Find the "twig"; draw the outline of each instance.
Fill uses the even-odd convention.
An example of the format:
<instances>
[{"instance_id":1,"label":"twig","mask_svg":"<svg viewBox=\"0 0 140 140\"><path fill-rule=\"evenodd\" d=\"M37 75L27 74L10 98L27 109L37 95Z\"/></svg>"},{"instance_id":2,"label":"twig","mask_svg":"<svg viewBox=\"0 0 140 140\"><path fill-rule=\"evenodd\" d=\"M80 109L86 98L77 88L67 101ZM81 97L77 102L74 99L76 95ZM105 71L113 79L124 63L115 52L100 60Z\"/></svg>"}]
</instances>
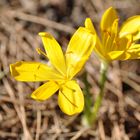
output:
<instances>
[{"instance_id":1,"label":"twig","mask_svg":"<svg viewBox=\"0 0 140 140\"><path fill-rule=\"evenodd\" d=\"M114 122L114 126L113 130L114 130L112 134L112 135L113 138L111 139L116 140L121 140L122 138L120 137L122 137L119 126L116 122Z\"/></svg>"},{"instance_id":2,"label":"twig","mask_svg":"<svg viewBox=\"0 0 140 140\"><path fill-rule=\"evenodd\" d=\"M106 140L104 128L102 120L100 120L98 121L99 131L99 135L101 140Z\"/></svg>"},{"instance_id":3,"label":"twig","mask_svg":"<svg viewBox=\"0 0 140 140\"><path fill-rule=\"evenodd\" d=\"M47 26L55 29L69 33L73 34L72 33L76 30L74 28L67 25L66 25L59 23L58 23L54 21L49 20L49 19L37 16L24 13L19 11L7 10L6 9L6 13L4 10L5 15L7 15L9 17L16 18L30 22L32 22L43 25L43 26Z\"/></svg>"},{"instance_id":4,"label":"twig","mask_svg":"<svg viewBox=\"0 0 140 140\"><path fill-rule=\"evenodd\" d=\"M15 133L8 132L2 131L0 129L0 137L11 137L15 138L19 136Z\"/></svg>"},{"instance_id":5,"label":"twig","mask_svg":"<svg viewBox=\"0 0 140 140\"><path fill-rule=\"evenodd\" d=\"M78 133L74 135L76 136L74 136L69 140L77 140L84 132L85 134L85 131L89 130L89 127L85 127L83 128L77 132Z\"/></svg>"},{"instance_id":6,"label":"twig","mask_svg":"<svg viewBox=\"0 0 140 140\"><path fill-rule=\"evenodd\" d=\"M26 137L27 135L26 140L32 140L32 138L27 128L26 123L22 120L24 120L22 114L22 113L19 107L15 104L14 105L15 109L17 113L23 127L23 128L25 135ZM12 88L7 79L3 78L3 81L6 89L8 93L11 98L11 99L15 100L16 98L14 94L14 92Z\"/></svg>"},{"instance_id":7,"label":"twig","mask_svg":"<svg viewBox=\"0 0 140 140\"><path fill-rule=\"evenodd\" d=\"M127 77L123 77L123 81L130 86L136 91L140 93L140 85L135 82L129 78Z\"/></svg>"},{"instance_id":8,"label":"twig","mask_svg":"<svg viewBox=\"0 0 140 140\"><path fill-rule=\"evenodd\" d=\"M37 111L37 122L36 133L35 140L39 140L40 133L41 125L41 112L38 108Z\"/></svg>"}]
</instances>

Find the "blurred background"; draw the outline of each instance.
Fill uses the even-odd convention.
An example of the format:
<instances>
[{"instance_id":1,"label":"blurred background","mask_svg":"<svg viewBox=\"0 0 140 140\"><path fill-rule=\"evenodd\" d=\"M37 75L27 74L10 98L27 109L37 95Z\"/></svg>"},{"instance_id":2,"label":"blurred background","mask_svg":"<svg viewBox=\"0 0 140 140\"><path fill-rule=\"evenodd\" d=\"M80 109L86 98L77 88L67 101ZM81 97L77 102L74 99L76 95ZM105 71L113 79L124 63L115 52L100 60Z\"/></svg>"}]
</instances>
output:
<instances>
[{"instance_id":1,"label":"blurred background","mask_svg":"<svg viewBox=\"0 0 140 140\"><path fill-rule=\"evenodd\" d=\"M57 94L48 100L43 102L38 102L31 99L30 95L41 83L24 83L15 81L10 75L9 70L9 64L22 60L27 61L46 61L44 57L38 55L35 49L39 47L43 48L40 37L38 36L38 32L43 31L50 32L56 38L65 51L70 38L76 28L84 25L84 21L86 17L91 17L97 31L99 31L99 24L103 13L108 7L113 6L118 12L120 19L120 24L129 17L131 16L140 14L140 0L0 0L0 140L140 140L140 64L140 60L134 60L122 62L116 61L111 64L108 73L108 79L106 84L105 95L103 102L98 115L98 119L94 126L88 130L83 127L81 123L81 117L82 113L74 116L67 116L61 112L57 104ZM100 61L92 54L84 69L78 76L79 82L82 89L86 86L82 81L83 77L83 73L87 73L87 80L89 84L89 89L91 93L93 102L94 102L99 91L99 84L98 86Z\"/></svg>"}]
</instances>

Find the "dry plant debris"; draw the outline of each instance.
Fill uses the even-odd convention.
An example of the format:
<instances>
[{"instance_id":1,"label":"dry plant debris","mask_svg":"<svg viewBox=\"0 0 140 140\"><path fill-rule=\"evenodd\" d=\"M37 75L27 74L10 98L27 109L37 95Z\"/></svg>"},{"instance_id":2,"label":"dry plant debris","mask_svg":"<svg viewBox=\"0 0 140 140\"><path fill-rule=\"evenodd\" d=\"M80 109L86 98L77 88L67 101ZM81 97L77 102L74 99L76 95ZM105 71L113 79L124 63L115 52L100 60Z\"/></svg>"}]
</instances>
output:
<instances>
[{"instance_id":1,"label":"dry plant debris","mask_svg":"<svg viewBox=\"0 0 140 140\"><path fill-rule=\"evenodd\" d=\"M113 62L108 73L108 80L106 86L105 97L99 112L99 118L96 124L91 129L84 128L81 124L80 119L81 115L69 117L61 113L57 105L57 100L56 96L44 102L36 102L29 97L30 93L42 83L23 83L17 82L10 76L9 69L9 64L18 60L45 61L42 56L38 57L36 54L35 48L41 46L41 41L37 34L41 31L45 31L53 33L65 50L70 36L78 26L82 25L86 17L91 17L96 26L96 29L99 29L98 25L102 14L109 6L114 6L118 11L121 17L120 22L133 15L140 14L140 10L139 0L86 0L52 0L48 1L44 0L8 0L4 1L0 1L0 140L64 140L99 140L140 140L140 61L138 60L123 62ZM88 75L88 81L91 86L90 90L93 96L94 101L99 90L98 82L99 72L99 65L100 63L94 55L92 55L84 70ZM80 80L81 87L84 87L84 83ZM83 72L80 73L78 78L82 79L81 77Z\"/></svg>"}]
</instances>

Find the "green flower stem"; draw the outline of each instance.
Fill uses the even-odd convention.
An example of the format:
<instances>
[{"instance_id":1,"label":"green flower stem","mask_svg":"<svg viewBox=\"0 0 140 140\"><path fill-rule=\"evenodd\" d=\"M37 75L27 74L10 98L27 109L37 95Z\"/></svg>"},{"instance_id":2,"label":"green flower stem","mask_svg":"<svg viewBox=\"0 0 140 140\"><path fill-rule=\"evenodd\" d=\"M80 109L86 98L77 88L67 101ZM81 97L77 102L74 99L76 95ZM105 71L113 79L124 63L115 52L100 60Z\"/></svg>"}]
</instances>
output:
<instances>
[{"instance_id":1,"label":"green flower stem","mask_svg":"<svg viewBox=\"0 0 140 140\"><path fill-rule=\"evenodd\" d=\"M107 77L106 76L108 68L108 64L104 62L102 62L101 64L101 68L100 71L101 69L100 74L101 72L100 76L101 75L99 83L100 89L99 95L98 95L96 100L92 109L92 116L91 119L92 117L91 122L92 122L96 121L98 112L102 102L102 100L104 96L104 92L105 84Z\"/></svg>"},{"instance_id":2,"label":"green flower stem","mask_svg":"<svg viewBox=\"0 0 140 140\"><path fill-rule=\"evenodd\" d=\"M85 72L83 76L83 81L85 85L85 88L83 89L84 93L83 91L84 94L85 104L84 112L82 120L83 125L88 126L90 126L90 121L92 113L91 111L92 101L92 97L89 90L90 89L90 85L87 80L87 73Z\"/></svg>"},{"instance_id":3,"label":"green flower stem","mask_svg":"<svg viewBox=\"0 0 140 140\"><path fill-rule=\"evenodd\" d=\"M85 84L84 92L85 100L85 107L83 116L82 121L83 124L89 127L96 121L98 112L101 105L104 94L104 89L106 80L106 76L108 67L108 64L104 62L101 63L100 79L99 83L100 89L99 95L98 95L93 107L92 102L92 98L89 90L89 86L90 86L87 80L87 74L85 73L83 77L83 81Z\"/></svg>"}]
</instances>

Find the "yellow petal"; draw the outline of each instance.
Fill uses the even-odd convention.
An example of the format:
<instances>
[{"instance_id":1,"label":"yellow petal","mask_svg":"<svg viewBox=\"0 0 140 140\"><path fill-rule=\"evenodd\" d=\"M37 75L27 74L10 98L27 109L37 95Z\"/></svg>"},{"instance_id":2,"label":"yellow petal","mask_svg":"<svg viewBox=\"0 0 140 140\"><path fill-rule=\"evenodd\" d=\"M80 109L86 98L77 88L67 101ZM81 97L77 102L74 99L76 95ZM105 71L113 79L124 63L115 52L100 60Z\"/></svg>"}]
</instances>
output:
<instances>
[{"instance_id":1,"label":"yellow petal","mask_svg":"<svg viewBox=\"0 0 140 140\"><path fill-rule=\"evenodd\" d=\"M121 37L125 36L129 34L133 34L133 40L137 40L140 39L140 15L138 16L134 16L127 19L126 22L125 21L120 30L120 37Z\"/></svg>"},{"instance_id":2,"label":"yellow petal","mask_svg":"<svg viewBox=\"0 0 140 140\"><path fill-rule=\"evenodd\" d=\"M103 59L102 53L104 52L102 51L102 45L100 40L96 32L92 22L90 18L86 18L86 20L85 20L85 26L88 30L90 30L91 32L96 35L96 43L93 49L94 49L94 51L99 55L99 57L101 57ZM93 42L94 43L94 42ZM93 45L94 45L94 44Z\"/></svg>"},{"instance_id":3,"label":"yellow petal","mask_svg":"<svg viewBox=\"0 0 140 140\"><path fill-rule=\"evenodd\" d=\"M124 51L112 51L107 54L108 58L109 61L116 60L122 60L124 56L123 57Z\"/></svg>"},{"instance_id":4,"label":"yellow petal","mask_svg":"<svg viewBox=\"0 0 140 140\"><path fill-rule=\"evenodd\" d=\"M65 59L61 48L57 41L55 40L53 36L48 33L42 32L38 34L41 36L45 49L46 52L49 59L52 64L58 71L64 75L66 74L66 68Z\"/></svg>"},{"instance_id":5,"label":"yellow petal","mask_svg":"<svg viewBox=\"0 0 140 140\"><path fill-rule=\"evenodd\" d=\"M79 86L76 82L77 81L69 81L64 85L63 85L59 92L58 101L59 106L61 110L65 113L69 115L73 115L77 113L79 113L83 110L84 104L84 99L83 94Z\"/></svg>"},{"instance_id":6,"label":"yellow petal","mask_svg":"<svg viewBox=\"0 0 140 140\"><path fill-rule=\"evenodd\" d=\"M68 46L66 53L66 59L67 69L67 73L68 77L72 77L71 78L80 71L83 66L84 65L86 61L89 57L92 51L94 46L95 46L96 40L96 36L91 33L88 29L81 27L74 33L74 34L71 39Z\"/></svg>"},{"instance_id":7,"label":"yellow petal","mask_svg":"<svg viewBox=\"0 0 140 140\"><path fill-rule=\"evenodd\" d=\"M118 24L119 20L117 19L115 19L112 25L111 30L111 36L115 35L116 37L118 34Z\"/></svg>"},{"instance_id":8,"label":"yellow petal","mask_svg":"<svg viewBox=\"0 0 140 140\"><path fill-rule=\"evenodd\" d=\"M115 19L118 19L118 16L116 11L113 7L109 7L111 8L108 8L105 12L102 17L101 24L100 25L101 31L107 30L111 30L109 29L111 28L113 23Z\"/></svg>"},{"instance_id":9,"label":"yellow petal","mask_svg":"<svg viewBox=\"0 0 140 140\"><path fill-rule=\"evenodd\" d=\"M95 28L94 27L90 18L86 18L85 23L85 27L95 34L96 34Z\"/></svg>"},{"instance_id":10,"label":"yellow petal","mask_svg":"<svg viewBox=\"0 0 140 140\"><path fill-rule=\"evenodd\" d=\"M111 60L121 60L136 59L140 59L140 44L134 44L132 45L128 48L127 48L122 51L113 51L109 53L108 52L108 56L109 56Z\"/></svg>"},{"instance_id":11,"label":"yellow petal","mask_svg":"<svg viewBox=\"0 0 140 140\"><path fill-rule=\"evenodd\" d=\"M55 79L55 80L63 78L61 76L61 75L56 72L51 68L49 67L45 64L44 64L37 62L27 62L21 61L14 64L11 64L10 67L11 74L16 80L21 81L43 81Z\"/></svg>"},{"instance_id":12,"label":"yellow petal","mask_svg":"<svg viewBox=\"0 0 140 140\"><path fill-rule=\"evenodd\" d=\"M105 44L103 46L104 54L114 50L115 48L116 50L116 44L118 36L118 19L115 19L110 30L111 31L107 33L106 31L105 42Z\"/></svg>"},{"instance_id":13,"label":"yellow petal","mask_svg":"<svg viewBox=\"0 0 140 140\"><path fill-rule=\"evenodd\" d=\"M129 56L125 59L140 59L140 44L135 44L131 46L126 52L126 54Z\"/></svg>"},{"instance_id":14,"label":"yellow petal","mask_svg":"<svg viewBox=\"0 0 140 140\"><path fill-rule=\"evenodd\" d=\"M41 86L34 91L31 95L31 96L33 99L42 101L47 99L53 95L59 88L58 84L57 84L54 82L50 81L46 83Z\"/></svg>"}]
</instances>

